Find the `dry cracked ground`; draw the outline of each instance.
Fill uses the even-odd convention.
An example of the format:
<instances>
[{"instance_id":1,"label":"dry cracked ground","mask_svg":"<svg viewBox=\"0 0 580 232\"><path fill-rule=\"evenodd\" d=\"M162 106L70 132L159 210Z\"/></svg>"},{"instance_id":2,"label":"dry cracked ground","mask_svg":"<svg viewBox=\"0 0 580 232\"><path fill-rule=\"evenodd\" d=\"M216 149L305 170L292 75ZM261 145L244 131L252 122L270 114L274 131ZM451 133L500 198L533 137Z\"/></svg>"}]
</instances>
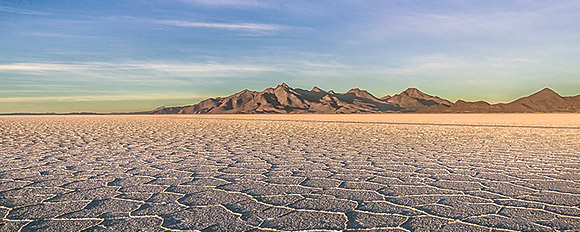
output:
<instances>
[{"instance_id":1,"label":"dry cracked ground","mask_svg":"<svg viewBox=\"0 0 580 232\"><path fill-rule=\"evenodd\" d=\"M0 231L179 231L184 230L219 231L294 231L298 230L383 231L580 231L580 124L578 116L550 115L550 126L513 124L529 116L514 116L510 123L484 115L486 124L476 124L477 116L408 116L423 119L420 123L406 122L399 116L359 116L370 120L359 120L357 115L319 120L322 116L281 117L269 116L258 119L252 116L86 116L0 117ZM567 117L567 126L558 127L558 117ZM427 122L431 119L450 122L442 125ZM542 123L537 114L532 122Z\"/></svg>"}]
</instances>

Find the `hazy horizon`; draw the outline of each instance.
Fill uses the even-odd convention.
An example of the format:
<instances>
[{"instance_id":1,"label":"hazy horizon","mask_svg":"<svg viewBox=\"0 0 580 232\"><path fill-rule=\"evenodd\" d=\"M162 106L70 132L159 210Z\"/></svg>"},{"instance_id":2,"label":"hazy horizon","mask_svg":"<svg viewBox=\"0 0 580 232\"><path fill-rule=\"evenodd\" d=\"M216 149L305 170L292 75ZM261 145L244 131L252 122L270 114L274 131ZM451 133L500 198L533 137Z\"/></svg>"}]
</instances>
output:
<instances>
[{"instance_id":1,"label":"hazy horizon","mask_svg":"<svg viewBox=\"0 0 580 232\"><path fill-rule=\"evenodd\" d=\"M105 106L105 108L100 104L94 104L95 101L90 98L84 99L75 99L74 101L62 102L56 101L49 105L44 105L44 108L37 109L37 111L31 112L24 111L4 112L0 112L0 114L42 114L46 113L50 114L54 113L58 114L77 113L133 113L149 111L162 107L176 107L196 104L206 99L187 98L171 98L140 100L138 101L146 105L158 103L158 105L154 107L144 108L140 105L133 105L131 108L126 105L131 103L131 100L126 100L113 98L99 101L107 101L111 104ZM33 99L31 102L3 102L6 103L14 103L13 107L17 109L29 109L29 104L36 104ZM54 111L60 107L60 104L70 105L75 103L79 110L73 111ZM526 97L540 91L539 90L517 98L503 102L491 102L492 104L501 103L508 103L523 97ZM265 89L260 90L249 88L243 89L247 90L259 92L265 91ZM313 88L297 88L290 86L291 88L298 89L309 90ZM215 98L226 97L228 96L215 96L207 98ZM484 101L491 103L485 99L474 100L477 101ZM242 91L242 90L227 95L230 96ZM381 98L386 96L377 96L370 92L372 94L377 98ZM334 91L333 89L322 89L325 91ZM338 93L345 93L348 91L336 91ZM392 96L401 93L397 92L388 96ZM427 93L433 96L438 96L437 94ZM572 95L568 96L563 94L563 97L572 97ZM416 88L414 87L410 87L401 91L402 92L410 88ZM545 87L552 90L558 94L558 92L548 87ZM272 86L268 88L274 88L277 86ZM575 96L580 96L580 94L576 94ZM457 99L461 101L465 99ZM41 101L44 99L37 99ZM367 89L361 89L365 91ZM42 109L48 109L43 111Z\"/></svg>"},{"instance_id":2,"label":"hazy horizon","mask_svg":"<svg viewBox=\"0 0 580 232\"><path fill-rule=\"evenodd\" d=\"M409 87L415 87L426 93L454 101L461 99L469 101L485 100L491 103L508 102L548 87L564 96L580 95L579 68L580 50L576 43L580 38L580 1L468 1L464 2L448 1L433 2L411 1L315 1L203 0L137 1L0 1L0 85L0 113L79 112L126 112L150 110L163 105L170 106L193 104L209 97L227 96L246 88L258 91L284 82L295 88L310 89L314 86L338 92L345 92L352 88L366 89L377 97L399 93Z\"/></svg>"}]
</instances>

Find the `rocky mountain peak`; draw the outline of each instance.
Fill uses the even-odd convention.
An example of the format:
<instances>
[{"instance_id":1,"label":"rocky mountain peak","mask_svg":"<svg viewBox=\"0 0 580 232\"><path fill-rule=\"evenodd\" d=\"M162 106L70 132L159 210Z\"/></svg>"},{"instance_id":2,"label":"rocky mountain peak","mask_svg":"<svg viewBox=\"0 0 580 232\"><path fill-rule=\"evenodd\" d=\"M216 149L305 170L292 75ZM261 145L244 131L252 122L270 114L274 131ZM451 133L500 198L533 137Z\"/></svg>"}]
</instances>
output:
<instances>
[{"instance_id":1,"label":"rocky mountain peak","mask_svg":"<svg viewBox=\"0 0 580 232\"><path fill-rule=\"evenodd\" d=\"M314 86L311 91L314 92L325 92L325 91L316 86Z\"/></svg>"},{"instance_id":2,"label":"rocky mountain peak","mask_svg":"<svg viewBox=\"0 0 580 232\"><path fill-rule=\"evenodd\" d=\"M346 94L352 94L356 96L356 97L363 98L375 99L375 97L367 91L366 90L362 90L358 88L352 88L354 89L350 89Z\"/></svg>"},{"instance_id":3,"label":"rocky mountain peak","mask_svg":"<svg viewBox=\"0 0 580 232\"><path fill-rule=\"evenodd\" d=\"M545 88L529 96L528 98L552 98L556 97L558 98L562 98L560 95L551 89L549 88Z\"/></svg>"},{"instance_id":4,"label":"rocky mountain peak","mask_svg":"<svg viewBox=\"0 0 580 232\"><path fill-rule=\"evenodd\" d=\"M283 83L279 85L275 88L277 89L279 88L286 89L290 89L290 87L285 83Z\"/></svg>"},{"instance_id":5,"label":"rocky mountain peak","mask_svg":"<svg viewBox=\"0 0 580 232\"><path fill-rule=\"evenodd\" d=\"M407 89L401 93L414 98L422 98L428 96L429 96L416 88L412 87Z\"/></svg>"}]
</instances>

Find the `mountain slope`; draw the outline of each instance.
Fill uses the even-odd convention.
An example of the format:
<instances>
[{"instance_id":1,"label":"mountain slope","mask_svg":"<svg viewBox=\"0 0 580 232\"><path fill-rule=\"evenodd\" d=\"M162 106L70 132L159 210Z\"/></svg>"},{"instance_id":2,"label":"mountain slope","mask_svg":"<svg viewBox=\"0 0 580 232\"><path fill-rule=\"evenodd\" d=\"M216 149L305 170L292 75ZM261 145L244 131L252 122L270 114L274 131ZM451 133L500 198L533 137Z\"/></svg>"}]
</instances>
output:
<instances>
[{"instance_id":1,"label":"mountain slope","mask_svg":"<svg viewBox=\"0 0 580 232\"><path fill-rule=\"evenodd\" d=\"M433 96L426 94L415 88L409 88L402 92L391 97L390 96L386 96L380 99L395 105L397 105L401 108L406 112L414 112L418 110L427 106L436 106L441 105L446 106L450 106L453 104L449 101L435 96Z\"/></svg>"},{"instance_id":2,"label":"mountain slope","mask_svg":"<svg viewBox=\"0 0 580 232\"><path fill-rule=\"evenodd\" d=\"M336 113L373 113L396 112L439 113L524 113L541 112L545 113L560 112L580 112L580 96L563 97L550 89L546 88L529 96L520 98L509 103L490 104L484 101L470 102L459 100L454 103L436 96L426 94L415 88L410 88L393 96L386 96L379 99L367 91L356 88L352 89L345 93L337 93L331 90L325 91L315 86L310 90L293 88L283 83L273 88L268 88L260 92L246 89L226 97L210 98L193 105L178 107L161 107L152 111L153 114L249 114L272 113L286 114L315 113L327 114Z\"/></svg>"},{"instance_id":3,"label":"mountain slope","mask_svg":"<svg viewBox=\"0 0 580 232\"><path fill-rule=\"evenodd\" d=\"M179 114L236 114L241 113L245 114L262 113L368 113L391 112L399 111L400 108L382 100L378 99L366 91L358 89L353 89L344 94L331 91L327 92L315 86L312 90L294 89L283 83L275 88L268 88L261 92L245 90L224 98L212 98L204 100L197 104L188 106L181 107L163 108L154 112L156 114L178 113Z\"/></svg>"},{"instance_id":4,"label":"mountain slope","mask_svg":"<svg viewBox=\"0 0 580 232\"><path fill-rule=\"evenodd\" d=\"M575 112L574 105L570 102L549 88L545 88L529 96L521 98L513 102L503 105L504 110L507 112Z\"/></svg>"},{"instance_id":5,"label":"mountain slope","mask_svg":"<svg viewBox=\"0 0 580 232\"><path fill-rule=\"evenodd\" d=\"M580 112L580 96L570 97L563 97L558 94L549 88L545 88L540 91L526 97L523 97L509 103L490 104L484 101L468 102L460 100L448 107L426 107L417 111L423 113L537 113L575 112Z\"/></svg>"},{"instance_id":6,"label":"mountain slope","mask_svg":"<svg viewBox=\"0 0 580 232\"><path fill-rule=\"evenodd\" d=\"M580 109L580 95L576 95L578 96L567 97L563 97L572 104L576 109Z\"/></svg>"}]
</instances>

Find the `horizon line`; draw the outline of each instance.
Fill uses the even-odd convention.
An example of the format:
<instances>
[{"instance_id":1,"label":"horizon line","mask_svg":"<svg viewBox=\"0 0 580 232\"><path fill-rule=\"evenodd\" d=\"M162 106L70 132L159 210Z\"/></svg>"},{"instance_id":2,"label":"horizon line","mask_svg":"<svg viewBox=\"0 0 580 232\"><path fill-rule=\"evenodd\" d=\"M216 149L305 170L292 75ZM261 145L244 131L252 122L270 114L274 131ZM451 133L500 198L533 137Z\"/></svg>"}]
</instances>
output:
<instances>
[{"instance_id":1,"label":"horizon line","mask_svg":"<svg viewBox=\"0 0 580 232\"><path fill-rule=\"evenodd\" d=\"M269 87L261 91L257 90L253 90L246 88L226 96L221 96L207 97L197 102L194 102L190 104L169 106L163 105L159 106L154 109L145 109L141 110L124 112L114 111L110 111L106 112L102 111L66 111L60 112L56 111L52 112L16 112L0 113L0 116L19 115L121 115L142 114L146 114L161 108L181 107L194 105L208 99L214 99L226 97L245 91L262 92L268 89L273 89L284 85L292 89L299 89L307 91L312 91L312 89L317 88L325 92L329 92L331 91L340 94L345 94L352 90L361 90L369 93L376 98L380 99L388 96L392 97L411 89L416 89L423 93L436 97L440 95L433 95L423 92L417 87L409 87L398 93L391 95L388 94L381 97L377 97L367 90L359 87L354 87L343 93L336 92L332 89L327 91L315 85L310 90L296 87L296 88L290 86L283 82L275 87ZM442 98L454 104L460 101L469 102L484 102L492 104L506 104L517 100L540 92L545 90L549 90L554 92L561 97L573 97L580 96L580 93L576 95L564 96L548 86L527 95L524 95L507 102L496 102L494 103L484 100L466 101L459 98L455 102ZM117 101L133 101L144 100L144 99L132 98L123 99L118 97ZM95 98L92 102L109 101L116 101L114 100L99 100ZM30 103L25 101L20 101L18 102L11 102L14 103ZM3 98L0 98L0 102L3 102ZM160 98L159 100L168 99L166 98ZM399 112L387 112L390 113L401 113ZM89 102L85 100L79 102ZM37 101L38 98L34 97ZM151 99L145 99L148 100L153 100Z\"/></svg>"}]
</instances>

